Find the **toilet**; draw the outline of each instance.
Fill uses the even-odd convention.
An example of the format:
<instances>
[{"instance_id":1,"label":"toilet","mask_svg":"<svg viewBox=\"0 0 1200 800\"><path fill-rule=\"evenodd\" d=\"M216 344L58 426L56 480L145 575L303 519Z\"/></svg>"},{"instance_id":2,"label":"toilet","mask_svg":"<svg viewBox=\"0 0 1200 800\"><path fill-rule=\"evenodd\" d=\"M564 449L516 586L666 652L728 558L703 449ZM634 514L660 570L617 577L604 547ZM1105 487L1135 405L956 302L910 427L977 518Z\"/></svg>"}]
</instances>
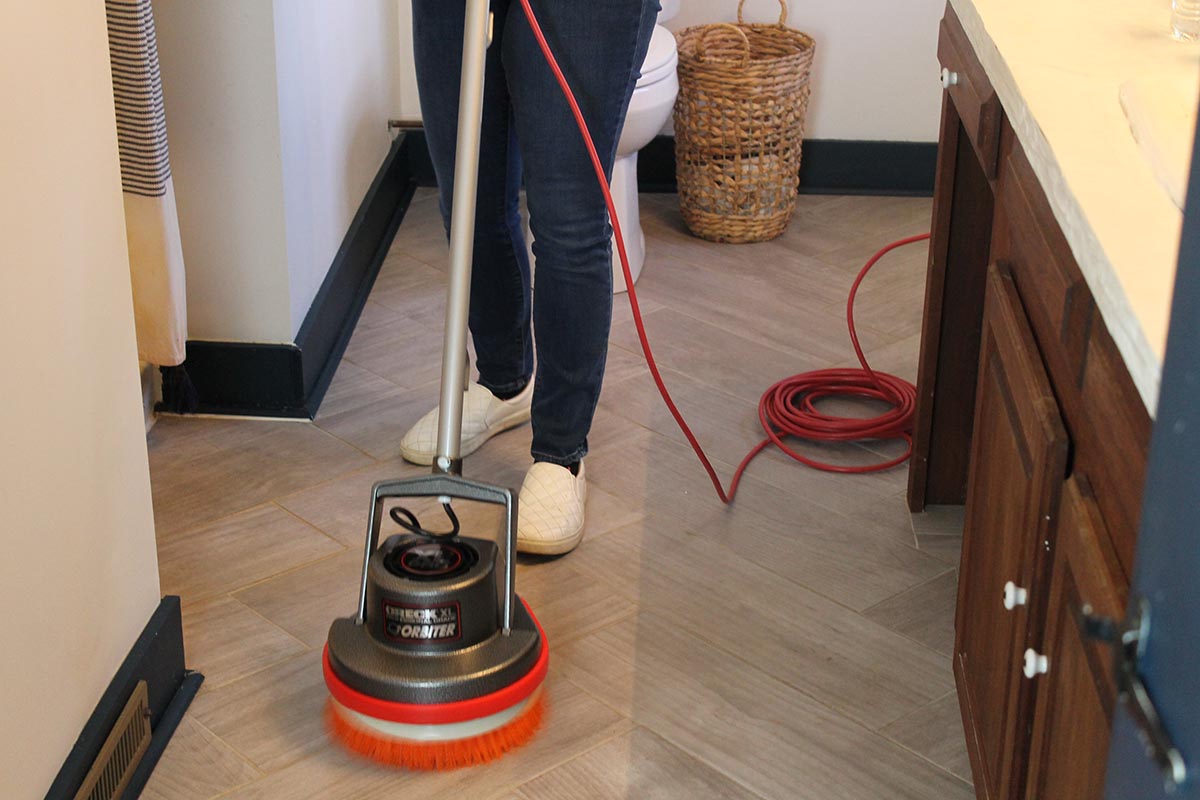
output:
<instances>
[{"instance_id":1,"label":"toilet","mask_svg":"<svg viewBox=\"0 0 1200 800\"><path fill-rule=\"evenodd\" d=\"M638 151L648 144L660 133L671 116L679 88L676 70L678 59L676 41L673 34L662 24L677 14L681 0L660 0L661 8L641 70L641 76L632 95L617 148L610 188L628 255L631 274L635 283L640 275L645 261L645 238L640 224L637 174ZM612 248L613 294L624 292L627 288L614 236ZM532 262L532 234L526 217L525 232Z\"/></svg>"},{"instance_id":2,"label":"toilet","mask_svg":"<svg viewBox=\"0 0 1200 800\"><path fill-rule=\"evenodd\" d=\"M637 174L638 152L657 136L671 117L679 87L676 70L678 59L675 36L662 24L677 15L681 0L661 0L661 7L636 87L630 102L624 126L618 143L611 183L611 189L629 260L630 272L635 283L640 275L645 261L645 240L640 221ZM613 247L613 293L623 292L627 289L615 241Z\"/></svg>"}]
</instances>

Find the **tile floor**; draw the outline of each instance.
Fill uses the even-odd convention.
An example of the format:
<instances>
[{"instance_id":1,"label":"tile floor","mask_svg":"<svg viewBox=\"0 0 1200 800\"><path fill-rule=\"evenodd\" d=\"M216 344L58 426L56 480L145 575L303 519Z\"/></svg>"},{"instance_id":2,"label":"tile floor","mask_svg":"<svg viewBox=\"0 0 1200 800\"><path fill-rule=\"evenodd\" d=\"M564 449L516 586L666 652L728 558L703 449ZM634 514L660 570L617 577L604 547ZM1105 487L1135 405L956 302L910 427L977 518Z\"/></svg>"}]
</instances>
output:
<instances>
[{"instance_id":1,"label":"tile floor","mask_svg":"<svg viewBox=\"0 0 1200 800\"><path fill-rule=\"evenodd\" d=\"M188 660L207 680L147 788L147 798L379 798L396 796L494 798L811 798L815 800L945 799L973 797L951 673L952 622L961 520L951 509L910 518L903 501L906 471L851 477L811 471L767 451L750 468L734 508L722 508L648 380L624 297L617 298L606 382L592 437L587 537L580 549L562 559L522 561L517 586L540 616L552 644L548 724L530 746L488 767L434 775L396 773L348 757L325 738L320 711L325 696L317 657L331 618L353 610L368 488L377 479L418 473L397 458L403 429L435 402L446 255L432 191L421 191L413 202L315 422L162 418L149 442L163 592L182 595ZM856 269L879 245L928 227L928 199L804 196L786 236L768 244L718 247L685 233L672 194L643 197L649 263L637 289L667 382L724 476L759 437L755 403L763 388L786 374L854 361L842 321L845 295ZM926 253L918 244L883 261L859 294L860 333L875 367L914 378ZM517 487L527 464L527 427L494 440L466 463L466 474ZM808 448L828 459L859 462L896 452L894 443ZM470 510L469 523L495 526L491 512Z\"/></svg>"}]
</instances>

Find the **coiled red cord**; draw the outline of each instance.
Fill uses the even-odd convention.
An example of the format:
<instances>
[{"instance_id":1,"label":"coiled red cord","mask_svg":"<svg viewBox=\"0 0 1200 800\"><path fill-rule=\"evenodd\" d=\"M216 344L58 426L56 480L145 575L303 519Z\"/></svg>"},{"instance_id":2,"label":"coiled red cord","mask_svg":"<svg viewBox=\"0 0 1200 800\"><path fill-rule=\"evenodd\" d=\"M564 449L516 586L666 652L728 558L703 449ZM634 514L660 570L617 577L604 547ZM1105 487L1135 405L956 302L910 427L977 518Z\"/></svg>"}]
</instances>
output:
<instances>
[{"instance_id":1,"label":"coiled red cord","mask_svg":"<svg viewBox=\"0 0 1200 800\"><path fill-rule=\"evenodd\" d=\"M928 233L907 237L883 247L865 264L852 285L847 304L848 330L862 369L838 368L812 371L785 378L766 390L759 402L759 419L767 436L748 452L736 469L727 492L710 461L672 399L656 363L645 330L619 222L609 184L581 110L527 0L519 0L533 34L570 107L587 150L605 200L628 291L628 297L641 348L654 381L666 405L704 467L722 503L731 503L748 464L771 443L790 457L811 467L832 472L857 474L883 470L904 462L911 453L911 431L917 393L914 385L896 376L872 370L861 349L854 323L853 307L858 288L868 272L882 256L896 247L930 238ZM783 438L789 436L817 441L854 441L866 439L903 439L908 446L901 456L881 463L858 466L831 465L805 457L788 446ZM821 413L814 403L830 396L852 396L887 402L892 408L871 418L840 417Z\"/></svg>"}]
</instances>

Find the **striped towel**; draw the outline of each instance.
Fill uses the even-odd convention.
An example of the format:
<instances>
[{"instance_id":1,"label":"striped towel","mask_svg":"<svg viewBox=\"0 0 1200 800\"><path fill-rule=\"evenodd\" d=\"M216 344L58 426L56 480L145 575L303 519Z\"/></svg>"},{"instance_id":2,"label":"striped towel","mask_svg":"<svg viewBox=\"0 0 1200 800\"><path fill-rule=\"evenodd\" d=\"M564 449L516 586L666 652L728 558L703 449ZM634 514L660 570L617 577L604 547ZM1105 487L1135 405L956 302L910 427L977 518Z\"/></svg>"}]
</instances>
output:
<instances>
[{"instance_id":1,"label":"striped towel","mask_svg":"<svg viewBox=\"0 0 1200 800\"><path fill-rule=\"evenodd\" d=\"M186 304L183 255L170 165L162 89L151 0L105 0L119 149L139 355L141 360L161 366L176 366L184 360L186 335Z\"/></svg>"}]
</instances>

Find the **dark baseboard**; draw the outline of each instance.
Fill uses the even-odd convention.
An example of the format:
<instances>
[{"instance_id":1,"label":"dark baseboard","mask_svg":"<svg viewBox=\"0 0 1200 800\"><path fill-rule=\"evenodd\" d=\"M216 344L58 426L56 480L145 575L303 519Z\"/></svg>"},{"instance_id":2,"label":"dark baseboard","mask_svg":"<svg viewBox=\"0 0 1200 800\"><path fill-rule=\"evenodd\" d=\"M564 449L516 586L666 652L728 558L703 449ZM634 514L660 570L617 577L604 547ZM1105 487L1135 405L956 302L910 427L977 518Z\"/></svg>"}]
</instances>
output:
<instances>
[{"instance_id":1,"label":"dark baseboard","mask_svg":"<svg viewBox=\"0 0 1200 800\"><path fill-rule=\"evenodd\" d=\"M47 800L69 799L74 797L137 683L143 680L147 682L151 716L152 740L124 794L127 800L137 797L174 732L185 710L203 680L203 676L185 669L180 600L175 595L163 598L102 696L75 743L46 796Z\"/></svg>"},{"instance_id":2,"label":"dark baseboard","mask_svg":"<svg viewBox=\"0 0 1200 800\"><path fill-rule=\"evenodd\" d=\"M937 142L911 142L827 140L814 139L803 144L799 193L826 194L854 194L920 196L932 196L937 154Z\"/></svg>"},{"instance_id":3,"label":"dark baseboard","mask_svg":"<svg viewBox=\"0 0 1200 800\"><path fill-rule=\"evenodd\" d=\"M316 414L417 185L413 178L413 161L428 160L422 135L417 149L409 132L397 137L358 210L324 280L300 328L294 344L267 344L203 341L187 341L185 367L199 398L198 413L310 418ZM177 407L175 398L164 396L160 411Z\"/></svg>"},{"instance_id":4,"label":"dark baseboard","mask_svg":"<svg viewBox=\"0 0 1200 800\"><path fill-rule=\"evenodd\" d=\"M937 150L936 143L910 142L833 140L814 139L803 142L799 186L800 194L861 194L915 196L932 196ZM660 135L640 152L638 166L639 191L675 192L677 188L675 170L674 137Z\"/></svg>"},{"instance_id":5,"label":"dark baseboard","mask_svg":"<svg viewBox=\"0 0 1200 800\"><path fill-rule=\"evenodd\" d=\"M198 413L314 418L347 344L393 238L416 188L437 186L423 129L405 131L397 138L362 203L293 344L267 344L188 341L185 366L199 397ZM936 156L936 143L829 140L805 140L799 192L821 194L932 195ZM639 190L649 192L676 192L674 138L659 135L640 153L638 167ZM176 398L164 397L160 410L177 408Z\"/></svg>"}]
</instances>

